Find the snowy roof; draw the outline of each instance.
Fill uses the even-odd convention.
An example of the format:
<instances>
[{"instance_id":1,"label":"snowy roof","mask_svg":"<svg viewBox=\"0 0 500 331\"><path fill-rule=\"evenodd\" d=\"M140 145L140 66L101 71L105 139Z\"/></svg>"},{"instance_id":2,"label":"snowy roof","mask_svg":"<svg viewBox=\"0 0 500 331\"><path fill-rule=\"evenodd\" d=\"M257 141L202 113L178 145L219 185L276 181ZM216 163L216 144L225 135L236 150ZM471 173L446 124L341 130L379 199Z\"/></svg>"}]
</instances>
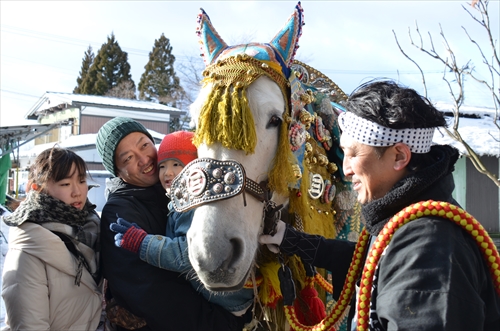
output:
<instances>
[{"instance_id":1,"label":"snowy roof","mask_svg":"<svg viewBox=\"0 0 500 331\"><path fill-rule=\"evenodd\" d=\"M51 142L52 143L39 144L34 146L28 150L24 150L19 152L20 157L35 157L43 151L49 148L51 148L55 145L75 151L91 149L95 149L96 139L97 134L87 134L75 135L71 136L63 141L59 143ZM157 146L161 141L165 135L157 132L153 130L147 130L155 140Z\"/></svg>"},{"instance_id":2,"label":"snowy roof","mask_svg":"<svg viewBox=\"0 0 500 331\"><path fill-rule=\"evenodd\" d=\"M499 116L499 114L494 108L486 107L482 107L463 105L461 106L460 107L460 114L465 115L480 115ZM453 112L454 108L454 105L447 103L441 102L437 102L433 104L437 109L442 111L445 112Z\"/></svg>"},{"instance_id":3,"label":"snowy roof","mask_svg":"<svg viewBox=\"0 0 500 331\"><path fill-rule=\"evenodd\" d=\"M105 108L113 108L142 111L164 113L174 117L178 117L184 114L185 111L172 107L153 102L139 100L127 99L103 96L89 95L55 92L46 92L29 111L25 117L29 119L36 119L39 115L49 111L58 111L73 107L91 106Z\"/></svg>"},{"instance_id":4,"label":"snowy roof","mask_svg":"<svg viewBox=\"0 0 500 331\"><path fill-rule=\"evenodd\" d=\"M500 130L495 124L495 116L498 124L500 124L499 115L494 108L461 106L460 113L458 131L465 142L480 156L491 156L500 157ZM463 145L452 138L442 129L435 131L433 142L437 144L450 145L458 149L462 155L467 155L466 149ZM449 104L441 103L435 103L436 108L447 113L447 115L452 116L453 106ZM448 130L453 131L453 116L448 121Z\"/></svg>"}]
</instances>

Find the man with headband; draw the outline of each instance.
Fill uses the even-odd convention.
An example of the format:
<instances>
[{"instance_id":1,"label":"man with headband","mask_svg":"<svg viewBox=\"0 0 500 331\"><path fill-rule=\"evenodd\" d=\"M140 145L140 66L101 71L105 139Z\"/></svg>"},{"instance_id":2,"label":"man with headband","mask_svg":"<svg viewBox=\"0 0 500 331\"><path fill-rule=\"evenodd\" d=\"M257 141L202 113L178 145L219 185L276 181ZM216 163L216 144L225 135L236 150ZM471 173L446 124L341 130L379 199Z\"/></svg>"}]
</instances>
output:
<instances>
[{"instance_id":1,"label":"man with headband","mask_svg":"<svg viewBox=\"0 0 500 331\"><path fill-rule=\"evenodd\" d=\"M362 213L369 236L368 242L371 247L386 224L401 210L418 202L430 200L439 201L459 206L452 196L454 185L452 174L459 152L450 146L431 145L435 128L447 125L444 116L426 99L413 90L389 81L378 81L365 84L352 93L346 105L346 112L339 116L339 124L342 131L340 145L344 152L343 168L344 176L352 178L352 186L362 207ZM483 256L473 236L454 222L438 216L417 213L415 219L396 230L374 270L373 284L368 290L372 297L365 314L369 330L498 330L500 325L500 296L496 293L488 262ZM305 234L280 221L275 236L262 235L259 241L273 251L299 255L305 262L331 271L337 296L344 283L354 250L354 243ZM350 327L353 331L358 324L356 303L353 299L349 316ZM364 256L360 265L369 263ZM355 287L359 290L359 278Z\"/></svg>"}]
</instances>

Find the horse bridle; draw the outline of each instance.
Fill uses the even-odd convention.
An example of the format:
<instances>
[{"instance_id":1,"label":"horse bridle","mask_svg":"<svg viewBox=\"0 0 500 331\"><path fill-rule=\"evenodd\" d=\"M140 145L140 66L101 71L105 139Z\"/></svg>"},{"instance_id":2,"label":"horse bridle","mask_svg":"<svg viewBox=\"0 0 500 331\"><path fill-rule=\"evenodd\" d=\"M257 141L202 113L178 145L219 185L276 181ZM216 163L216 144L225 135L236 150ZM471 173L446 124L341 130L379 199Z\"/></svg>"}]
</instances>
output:
<instances>
[{"instance_id":1,"label":"horse bridle","mask_svg":"<svg viewBox=\"0 0 500 331\"><path fill-rule=\"evenodd\" d=\"M270 201L271 192L267 187L267 182L258 183L247 177L243 165L234 160L217 160L209 158L199 158L189 163L179 174L173 181L171 187L171 200L176 211L183 212L204 204L227 199L243 194L245 206L246 202L245 193L248 193L260 201L265 203Z\"/></svg>"}]
</instances>

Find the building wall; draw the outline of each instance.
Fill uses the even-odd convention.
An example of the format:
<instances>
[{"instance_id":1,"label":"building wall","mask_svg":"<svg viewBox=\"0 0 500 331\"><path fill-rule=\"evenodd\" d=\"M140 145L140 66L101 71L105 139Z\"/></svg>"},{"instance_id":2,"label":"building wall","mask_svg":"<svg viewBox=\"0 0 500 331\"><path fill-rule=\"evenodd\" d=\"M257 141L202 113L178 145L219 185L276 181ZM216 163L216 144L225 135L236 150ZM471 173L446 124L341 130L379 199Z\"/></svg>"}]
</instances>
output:
<instances>
[{"instance_id":1,"label":"building wall","mask_svg":"<svg viewBox=\"0 0 500 331\"><path fill-rule=\"evenodd\" d=\"M87 167L89 171L94 170L100 170L104 171L106 170L102 164L103 163L94 163L86 162Z\"/></svg>"},{"instance_id":2,"label":"building wall","mask_svg":"<svg viewBox=\"0 0 500 331\"><path fill-rule=\"evenodd\" d=\"M453 193L453 198L459 203L462 208L465 208L467 199L467 182L466 177L467 179L466 172L466 157L462 156L461 155L455 164L455 169L453 173L454 180L455 184L455 189Z\"/></svg>"},{"instance_id":3,"label":"building wall","mask_svg":"<svg viewBox=\"0 0 500 331\"><path fill-rule=\"evenodd\" d=\"M106 117L94 116L82 115L80 119L80 134L97 133L100 128L108 121L113 117ZM138 120L138 122L142 123L146 128L164 134L169 134L169 123L167 122L152 121L142 120Z\"/></svg>"},{"instance_id":4,"label":"building wall","mask_svg":"<svg viewBox=\"0 0 500 331\"><path fill-rule=\"evenodd\" d=\"M72 135L78 134L79 118L79 108L68 108L68 109L47 114L40 119L40 124L49 124L59 122L64 120L73 119L73 124L71 127L67 126L63 126L52 130L46 135L44 135L35 139L35 145L62 141Z\"/></svg>"},{"instance_id":5,"label":"building wall","mask_svg":"<svg viewBox=\"0 0 500 331\"><path fill-rule=\"evenodd\" d=\"M500 217L499 194L500 188L493 183L487 176L478 172L470 160L466 158L466 181L467 185L465 209L479 221L488 232L495 233L500 233ZM499 173L499 158L488 156L482 156L481 160L486 168L498 177Z\"/></svg>"}]
</instances>

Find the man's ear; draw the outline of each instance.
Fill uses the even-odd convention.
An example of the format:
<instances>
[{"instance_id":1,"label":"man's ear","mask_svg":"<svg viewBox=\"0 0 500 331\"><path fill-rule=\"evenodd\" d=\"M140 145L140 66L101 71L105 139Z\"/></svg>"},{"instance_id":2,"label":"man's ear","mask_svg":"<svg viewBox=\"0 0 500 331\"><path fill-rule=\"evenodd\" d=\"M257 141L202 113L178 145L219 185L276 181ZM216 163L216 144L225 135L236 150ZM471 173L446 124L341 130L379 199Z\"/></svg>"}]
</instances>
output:
<instances>
[{"instance_id":1,"label":"man's ear","mask_svg":"<svg viewBox=\"0 0 500 331\"><path fill-rule=\"evenodd\" d=\"M411 151L408 145L407 145L403 143L397 143L393 146L395 154L395 158L394 169L397 170L403 170L407 166L411 159Z\"/></svg>"}]
</instances>

